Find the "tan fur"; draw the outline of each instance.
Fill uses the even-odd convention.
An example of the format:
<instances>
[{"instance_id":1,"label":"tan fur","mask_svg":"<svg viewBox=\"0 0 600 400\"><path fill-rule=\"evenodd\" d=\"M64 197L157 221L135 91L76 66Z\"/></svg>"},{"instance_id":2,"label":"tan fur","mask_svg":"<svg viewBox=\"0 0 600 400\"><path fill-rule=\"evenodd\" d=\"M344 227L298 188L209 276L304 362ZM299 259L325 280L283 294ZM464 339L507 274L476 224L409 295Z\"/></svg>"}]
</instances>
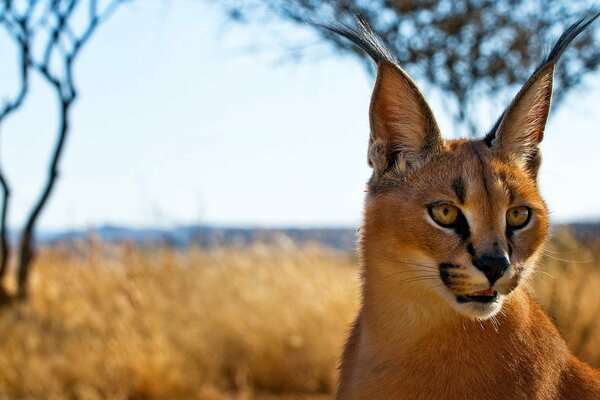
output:
<instances>
[{"instance_id":1,"label":"tan fur","mask_svg":"<svg viewBox=\"0 0 600 400\"><path fill-rule=\"evenodd\" d=\"M548 318L523 290L518 289L504 305L505 311L494 324L491 320L479 322L463 318L449 318L445 320L424 319L417 322L399 318L389 321L373 316L366 305L358 319L345 351L338 399L573 399L600 399L600 382L596 372L569 354L565 344ZM411 337L405 333L416 333Z\"/></svg>"},{"instance_id":2,"label":"tan fur","mask_svg":"<svg viewBox=\"0 0 600 400\"><path fill-rule=\"evenodd\" d=\"M379 71L371 105L371 132L369 159L374 169L369 186L360 243L362 266L362 307L354 324L343 355L337 399L600 399L600 374L574 357L550 320L526 291L527 283L548 233L548 212L538 190L536 176L540 161L539 148L550 104L553 68L542 69L526 84L502 118L493 140L443 140L427 103L410 78L397 65L383 61L378 66ZM428 207L441 203L456 206L464 217L466 229L441 227L428 212ZM484 254L504 255L511 264L497 281L491 281L476 265L475 259ZM521 229L507 229L506 214L511 207L528 207L532 219ZM462 301L458 300L490 289L499 295L494 302Z\"/></svg>"},{"instance_id":3,"label":"tan fur","mask_svg":"<svg viewBox=\"0 0 600 400\"><path fill-rule=\"evenodd\" d=\"M565 343L548 318L519 283L531 270L548 230L546 209L535 185L524 172L492 157L492 152L480 141L450 141L440 155L422 168L420 172L397 183L399 189L368 197L361 241L363 264L363 304L344 353L337 399L600 399L600 375L570 355ZM504 283L506 293L515 288L507 297L499 313L493 318L478 320L458 314L434 291L441 283L435 272L419 267L428 263L434 267L442 261L453 261L468 265L468 258L460 239L422 221L425 217L418 206L438 197L453 198L449 184L455 176L466 177L467 195L462 209L474 215L472 242L476 250L483 250L504 239L503 226L497 221L498 211L508 208L512 190L515 205L527 200L537 215L512 251L516 274ZM482 278L467 280L456 290L468 293L485 288L488 284ZM464 271L477 274L473 267L469 266ZM490 199L484 186L487 181Z\"/></svg>"}]
</instances>

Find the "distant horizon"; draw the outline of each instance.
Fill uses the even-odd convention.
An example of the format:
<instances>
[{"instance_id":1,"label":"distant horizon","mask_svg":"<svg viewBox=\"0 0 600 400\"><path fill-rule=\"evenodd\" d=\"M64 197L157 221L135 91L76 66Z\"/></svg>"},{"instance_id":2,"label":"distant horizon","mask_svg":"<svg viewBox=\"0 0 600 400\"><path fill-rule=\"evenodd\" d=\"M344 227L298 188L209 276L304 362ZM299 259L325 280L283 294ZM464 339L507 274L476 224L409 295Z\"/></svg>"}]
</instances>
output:
<instances>
[{"instance_id":1,"label":"distant horizon","mask_svg":"<svg viewBox=\"0 0 600 400\"><path fill-rule=\"evenodd\" d=\"M183 224L167 226L151 225L130 225L115 223L105 223L107 224L91 225L86 227L46 228L38 229L38 233L44 234L51 233L63 233L93 231L103 229L123 229L135 231L169 231L181 229L200 228L232 230L351 230L355 230L359 228L361 224L351 225L325 225L271 225L257 224L239 225L202 223L196 224ZM600 218L596 219L552 222L550 227L559 226L586 225L600 225ZM21 230L12 228L8 231L12 234L17 233Z\"/></svg>"}]
</instances>

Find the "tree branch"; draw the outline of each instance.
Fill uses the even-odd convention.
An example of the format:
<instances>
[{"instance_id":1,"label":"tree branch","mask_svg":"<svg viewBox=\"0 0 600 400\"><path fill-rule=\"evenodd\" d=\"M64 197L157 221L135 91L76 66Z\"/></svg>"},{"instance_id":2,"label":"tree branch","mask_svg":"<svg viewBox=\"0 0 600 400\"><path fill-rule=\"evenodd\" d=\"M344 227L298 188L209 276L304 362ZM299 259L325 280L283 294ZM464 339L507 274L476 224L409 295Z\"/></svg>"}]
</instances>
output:
<instances>
[{"instance_id":1,"label":"tree branch","mask_svg":"<svg viewBox=\"0 0 600 400\"><path fill-rule=\"evenodd\" d=\"M0 112L0 129L5 119L20 107L24 101L28 93L29 87L29 65L28 61L30 52L29 35L26 19L20 19L16 22L11 10L5 7L0 15L0 22L3 22L9 34L19 47L19 88L13 100L5 102ZM2 207L0 213L0 285L2 284L7 268L10 256L10 245L8 235L7 221L11 190L3 169L0 163L0 185L2 192Z\"/></svg>"},{"instance_id":2,"label":"tree branch","mask_svg":"<svg viewBox=\"0 0 600 400\"><path fill-rule=\"evenodd\" d=\"M114 12L125 0L114 0L102 11L98 11L98 0L88 0L89 9L87 25L79 36L71 29L70 23L76 13L77 6L82 4L85 0L67 0L64 4L57 0L53 0L48 10L48 16L43 18L50 24L54 24L49 29L49 36L41 60L28 59L28 65L42 76L47 83L55 90L60 109L57 139L49 164L47 177L41 192L30 213L23 228L21 238L17 280L19 297L25 298L27 294L27 284L30 268L35 256L35 246L34 233L37 222L53 191L60 174L59 167L70 130L70 112L77 95L77 90L74 75L74 64L81 51L89 41L100 24L110 17ZM60 67L53 69L59 63Z\"/></svg>"}]
</instances>

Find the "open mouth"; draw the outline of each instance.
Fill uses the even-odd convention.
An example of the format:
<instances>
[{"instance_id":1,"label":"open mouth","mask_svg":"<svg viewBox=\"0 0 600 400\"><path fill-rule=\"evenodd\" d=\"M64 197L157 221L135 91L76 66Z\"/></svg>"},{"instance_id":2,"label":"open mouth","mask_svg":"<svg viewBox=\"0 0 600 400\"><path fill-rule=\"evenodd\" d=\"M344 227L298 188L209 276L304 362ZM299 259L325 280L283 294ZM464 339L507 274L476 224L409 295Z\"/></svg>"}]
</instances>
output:
<instances>
[{"instance_id":1,"label":"open mouth","mask_svg":"<svg viewBox=\"0 0 600 400\"><path fill-rule=\"evenodd\" d=\"M498 297L498 293L491 288L481 291L468 295L460 295L456 297L457 301L462 304L465 303L473 302L486 303L490 303L496 301Z\"/></svg>"}]
</instances>

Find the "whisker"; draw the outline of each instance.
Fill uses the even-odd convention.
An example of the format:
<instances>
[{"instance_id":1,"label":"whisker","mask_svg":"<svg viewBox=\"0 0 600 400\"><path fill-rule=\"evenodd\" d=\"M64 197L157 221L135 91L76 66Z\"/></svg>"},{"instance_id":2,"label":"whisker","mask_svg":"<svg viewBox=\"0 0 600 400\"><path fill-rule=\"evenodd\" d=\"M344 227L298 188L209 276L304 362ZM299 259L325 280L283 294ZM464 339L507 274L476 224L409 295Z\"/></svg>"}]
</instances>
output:
<instances>
[{"instance_id":1,"label":"whisker","mask_svg":"<svg viewBox=\"0 0 600 400\"><path fill-rule=\"evenodd\" d=\"M554 250L547 248L542 248L541 252L542 251L544 253L563 254L572 254L576 252L572 251L560 251Z\"/></svg>"},{"instance_id":2,"label":"whisker","mask_svg":"<svg viewBox=\"0 0 600 400\"><path fill-rule=\"evenodd\" d=\"M420 276L425 272L427 272L427 274L432 275L439 276L439 274L432 274L431 271L424 271L416 269L411 269L413 270L404 270L396 271L392 273L385 276L383 277L385 278L389 278L397 275L401 275L405 274L410 273L416 274Z\"/></svg>"},{"instance_id":3,"label":"whisker","mask_svg":"<svg viewBox=\"0 0 600 400\"><path fill-rule=\"evenodd\" d=\"M543 274L551 278L555 278L552 275L547 272L540 269L538 270L539 269L534 269L533 272L533 274Z\"/></svg>"},{"instance_id":4,"label":"whisker","mask_svg":"<svg viewBox=\"0 0 600 400\"><path fill-rule=\"evenodd\" d=\"M506 317L506 315L504 307L502 307L499 311L499 313L498 314L503 316Z\"/></svg>"},{"instance_id":5,"label":"whisker","mask_svg":"<svg viewBox=\"0 0 600 400\"><path fill-rule=\"evenodd\" d=\"M441 288L439 287L442 287L442 284L439 283L434 285L428 286L428 288L429 290Z\"/></svg>"},{"instance_id":6,"label":"whisker","mask_svg":"<svg viewBox=\"0 0 600 400\"><path fill-rule=\"evenodd\" d=\"M412 277L440 277L440 275L436 273L424 273L421 271L400 271L396 272L387 276L387 277L391 277L399 275L401 275L405 272L413 272L415 275Z\"/></svg>"},{"instance_id":7,"label":"whisker","mask_svg":"<svg viewBox=\"0 0 600 400\"><path fill-rule=\"evenodd\" d=\"M495 316L491 316L493 317L490 317L490 321L496 333L500 332L499 331L498 329L499 327L499 323L496 317Z\"/></svg>"},{"instance_id":8,"label":"whisker","mask_svg":"<svg viewBox=\"0 0 600 400\"><path fill-rule=\"evenodd\" d=\"M595 260L592 258L584 261L582 260L572 260L564 259L547 254L544 254L544 256L555 260L565 262L579 264L583 264L592 262Z\"/></svg>"},{"instance_id":9,"label":"whisker","mask_svg":"<svg viewBox=\"0 0 600 400\"><path fill-rule=\"evenodd\" d=\"M421 281L428 281L426 280L434 281L435 279L439 279L439 277L435 276L431 277L429 276L422 276L418 277L415 277L402 280L397 283L403 284Z\"/></svg>"},{"instance_id":10,"label":"whisker","mask_svg":"<svg viewBox=\"0 0 600 400\"><path fill-rule=\"evenodd\" d=\"M438 269L437 265L426 264L415 262L405 260L388 258L384 257L376 256L375 257L371 257L372 259L394 263L405 265L422 267L423 268L434 269Z\"/></svg>"},{"instance_id":11,"label":"whisker","mask_svg":"<svg viewBox=\"0 0 600 400\"><path fill-rule=\"evenodd\" d=\"M394 262L398 262L407 264L411 264L430 267L436 267L437 269L437 265L425 264L414 261L412 261L405 259L389 257L385 257L378 255L370 257L368 257L377 260Z\"/></svg>"},{"instance_id":12,"label":"whisker","mask_svg":"<svg viewBox=\"0 0 600 400\"><path fill-rule=\"evenodd\" d=\"M521 283L520 281L520 285L522 285L529 293L533 293L534 291L534 290L530 283L526 281L522 281Z\"/></svg>"}]
</instances>

